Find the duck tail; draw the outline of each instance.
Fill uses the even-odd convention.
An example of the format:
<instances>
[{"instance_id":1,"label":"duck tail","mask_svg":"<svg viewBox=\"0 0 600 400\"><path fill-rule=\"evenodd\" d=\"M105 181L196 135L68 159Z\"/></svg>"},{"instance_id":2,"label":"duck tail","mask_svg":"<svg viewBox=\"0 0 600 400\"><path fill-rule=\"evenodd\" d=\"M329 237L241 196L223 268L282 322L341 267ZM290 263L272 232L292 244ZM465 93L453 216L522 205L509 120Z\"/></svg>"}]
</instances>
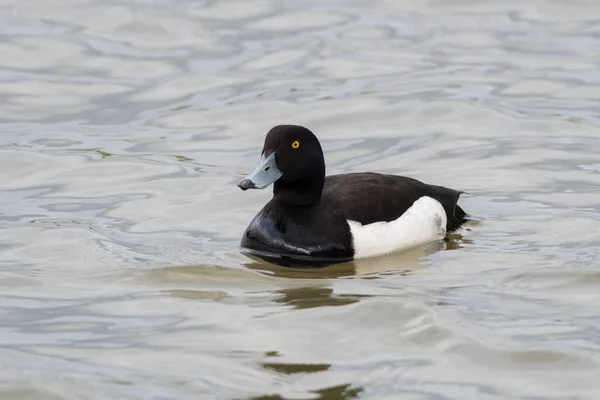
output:
<instances>
[{"instance_id":1,"label":"duck tail","mask_svg":"<svg viewBox=\"0 0 600 400\"><path fill-rule=\"evenodd\" d=\"M456 230L463 224L470 219L468 215L460 206L456 205L454 215L454 217L448 220L447 225L447 232L451 232Z\"/></svg>"}]
</instances>

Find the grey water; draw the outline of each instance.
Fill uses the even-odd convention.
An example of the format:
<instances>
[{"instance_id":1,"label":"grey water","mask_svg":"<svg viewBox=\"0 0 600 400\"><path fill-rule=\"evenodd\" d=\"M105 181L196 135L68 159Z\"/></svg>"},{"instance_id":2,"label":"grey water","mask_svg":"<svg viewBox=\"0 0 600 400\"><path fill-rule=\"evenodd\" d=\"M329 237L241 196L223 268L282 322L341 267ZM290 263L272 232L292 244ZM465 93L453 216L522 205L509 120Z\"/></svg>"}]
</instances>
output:
<instances>
[{"instance_id":1,"label":"grey water","mask_svg":"<svg viewBox=\"0 0 600 400\"><path fill-rule=\"evenodd\" d=\"M0 400L141 399L455 399L466 400L529 399L600 399L600 4L596 1L352 0L315 1L233 0L209 1L177 0L0 0ZM322 140L329 173L368 171L400 174L465 191L460 204L477 218L445 243L434 243L406 252L320 269L286 269L248 258L237 251L241 233L271 194L267 191L241 192L235 185L257 162L265 133L280 122L309 126Z\"/></svg>"}]
</instances>

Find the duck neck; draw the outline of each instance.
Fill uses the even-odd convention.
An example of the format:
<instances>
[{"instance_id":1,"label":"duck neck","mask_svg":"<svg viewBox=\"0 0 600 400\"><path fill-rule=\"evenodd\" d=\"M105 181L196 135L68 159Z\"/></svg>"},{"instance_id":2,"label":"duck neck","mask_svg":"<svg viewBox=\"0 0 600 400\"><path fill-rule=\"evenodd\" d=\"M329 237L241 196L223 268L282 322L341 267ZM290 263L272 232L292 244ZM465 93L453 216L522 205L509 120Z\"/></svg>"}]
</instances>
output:
<instances>
[{"instance_id":1,"label":"duck neck","mask_svg":"<svg viewBox=\"0 0 600 400\"><path fill-rule=\"evenodd\" d=\"M319 204L324 184L324 178L317 180L312 179L309 181L296 181L290 182L283 180L276 181L274 185L274 198L282 204L294 206L309 206Z\"/></svg>"}]
</instances>

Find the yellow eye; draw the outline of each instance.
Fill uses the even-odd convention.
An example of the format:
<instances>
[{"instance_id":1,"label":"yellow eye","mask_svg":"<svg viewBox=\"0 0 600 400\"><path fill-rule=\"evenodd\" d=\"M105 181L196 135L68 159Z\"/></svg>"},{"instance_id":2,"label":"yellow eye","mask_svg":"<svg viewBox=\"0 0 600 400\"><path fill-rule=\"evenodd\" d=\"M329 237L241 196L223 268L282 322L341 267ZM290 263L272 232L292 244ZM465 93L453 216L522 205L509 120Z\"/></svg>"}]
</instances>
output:
<instances>
[{"instance_id":1,"label":"yellow eye","mask_svg":"<svg viewBox=\"0 0 600 400\"><path fill-rule=\"evenodd\" d=\"M300 142L296 140L296 142L295 140L292 144L292 148L296 149L299 148L300 144Z\"/></svg>"}]
</instances>

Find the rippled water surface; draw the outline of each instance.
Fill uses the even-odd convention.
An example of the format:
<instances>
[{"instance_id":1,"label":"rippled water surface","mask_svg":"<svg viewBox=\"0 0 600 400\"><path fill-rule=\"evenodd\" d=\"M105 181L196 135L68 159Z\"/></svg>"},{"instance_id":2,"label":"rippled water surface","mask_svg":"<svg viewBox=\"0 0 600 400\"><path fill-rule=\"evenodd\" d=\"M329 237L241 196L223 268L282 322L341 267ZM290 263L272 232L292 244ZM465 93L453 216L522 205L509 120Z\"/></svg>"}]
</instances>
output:
<instances>
[{"instance_id":1,"label":"rippled water surface","mask_svg":"<svg viewBox=\"0 0 600 400\"><path fill-rule=\"evenodd\" d=\"M599 399L600 389L600 3L596 1L523 0L225 1L167 0L3 0L0 11L0 399L118 399ZM270 195L267 191L241 192L234 184L255 166L266 130L279 123L306 124L322 139L329 173L366 170L407 175L469 192L460 202L477 219L447 243L436 243L404 253L318 270L289 270L254 261L238 253L239 235Z\"/></svg>"}]
</instances>

